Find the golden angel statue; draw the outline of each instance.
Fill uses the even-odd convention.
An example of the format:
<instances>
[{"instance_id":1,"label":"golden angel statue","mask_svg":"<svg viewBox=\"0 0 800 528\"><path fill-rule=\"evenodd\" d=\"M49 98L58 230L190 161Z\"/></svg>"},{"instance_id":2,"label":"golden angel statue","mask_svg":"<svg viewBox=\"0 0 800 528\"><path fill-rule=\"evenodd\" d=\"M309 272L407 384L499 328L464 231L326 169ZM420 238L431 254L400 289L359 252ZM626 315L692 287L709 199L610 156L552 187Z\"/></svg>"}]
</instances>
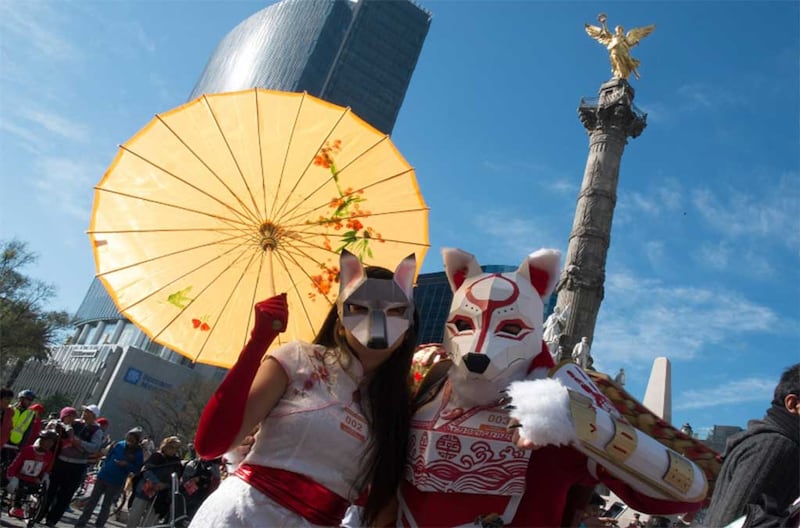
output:
<instances>
[{"instance_id":1,"label":"golden angel statue","mask_svg":"<svg viewBox=\"0 0 800 528\"><path fill-rule=\"evenodd\" d=\"M630 56L630 50L655 29L655 25L631 29L625 34L623 26L616 26L613 34L609 31L606 25L607 16L601 13L597 19L601 23L601 27L585 24L585 29L589 36L607 48L611 62L613 77L627 80L631 73L639 80L638 68L640 61Z\"/></svg>"}]
</instances>

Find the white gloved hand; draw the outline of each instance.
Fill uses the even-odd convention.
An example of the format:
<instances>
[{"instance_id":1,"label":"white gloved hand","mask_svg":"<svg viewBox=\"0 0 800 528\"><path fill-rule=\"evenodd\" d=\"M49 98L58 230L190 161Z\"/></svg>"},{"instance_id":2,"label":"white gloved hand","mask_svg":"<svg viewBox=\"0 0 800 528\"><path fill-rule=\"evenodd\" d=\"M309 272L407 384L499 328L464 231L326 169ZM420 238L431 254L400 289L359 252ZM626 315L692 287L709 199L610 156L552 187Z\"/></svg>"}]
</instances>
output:
<instances>
[{"instance_id":1,"label":"white gloved hand","mask_svg":"<svg viewBox=\"0 0 800 528\"><path fill-rule=\"evenodd\" d=\"M14 493L17 488L19 484L19 481L17 477L12 477L9 481L7 485L6 490L10 493Z\"/></svg>"}]
</instances>

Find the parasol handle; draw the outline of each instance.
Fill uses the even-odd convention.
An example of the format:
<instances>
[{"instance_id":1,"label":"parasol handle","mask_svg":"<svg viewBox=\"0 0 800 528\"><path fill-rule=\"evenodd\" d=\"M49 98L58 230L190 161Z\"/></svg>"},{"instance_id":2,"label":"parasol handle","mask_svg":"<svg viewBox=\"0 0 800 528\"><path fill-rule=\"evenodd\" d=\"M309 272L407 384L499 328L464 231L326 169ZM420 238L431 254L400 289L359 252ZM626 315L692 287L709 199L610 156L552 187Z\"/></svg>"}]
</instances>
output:
<instances>
[{"instance_id":1,"label":"parasol handle","mask_svg":"<svg viewBox=\"0 0 800 528\"><path fill-rule=\"evenodd\" d=\"M273 259L273 252L272 248L267 248L266 251L268 258L268 268L267 272L268 276L268 286L269 288L268 293L268 297L273 297L276 293L274 274Z\"/></svg>"},{"instance_id":2,"label":"parasol handle","mask_svg":"<svg viewBox=\"0 0 800 528\"><path fill-rule=\"evenodd\" d=\"M284 231L281 227L271 221L265 220L259 227L260 239L259 244L263 251L268 255L268 259L269 297L275 296L276 292L274 276L273 257L273 252L278 246L279 240Z\"/></svg>"}]
</instances>

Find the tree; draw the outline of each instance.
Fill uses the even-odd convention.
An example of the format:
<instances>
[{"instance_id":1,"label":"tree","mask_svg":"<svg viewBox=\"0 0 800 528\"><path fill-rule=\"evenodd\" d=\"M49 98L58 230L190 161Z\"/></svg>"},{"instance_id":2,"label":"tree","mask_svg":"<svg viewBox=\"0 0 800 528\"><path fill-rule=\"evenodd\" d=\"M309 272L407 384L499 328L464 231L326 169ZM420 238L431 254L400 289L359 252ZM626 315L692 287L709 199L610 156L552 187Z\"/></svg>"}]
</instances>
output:
<instances>
[{"instance_id":1,"label":"tree","mask_svg":"<svg viewBox=\"0 0 800 528\"><path fill-rule=\"evenodd\" d=\"M174 435L178 436L188 441L194 438L199 419L206 404L220 382L209 380L194 380L185 383L178 387L168 390L154 390L149 401L131 400L122 403L122 407L127 411L133 421L145 429L155 441Z\"/></svg>"},{"instance_id":2,"label":"tree","mask_svg":"<svg viewBox=\"0 0 800 528\"><path fill-rule=\"evenodd\" d=\"M47 311L44 306L55 294L55 287L40 280L31 278L21 272L22 268L36 262L37 255L29 250L26 243L13 239L0 241L0 355L4 369L10 367L10 372L4 373L6 387L12 385L23 365L28 359L45 360L49 357L49 347L56 343L61 331L69 325L69 315L63 311Z\"/></svg>"},{"instance_id":3,"label":"tree","mask_svg":"<svg viewBox=\"0 0 800 528\"><path fill-rule=\"evenodd\" d=\"M53 413L51 412L59 413L62 408L70 406L75 399L74 395L63 393L59 391L42 398L40 402L48 413Z\"/></svg>"}]
</instances>

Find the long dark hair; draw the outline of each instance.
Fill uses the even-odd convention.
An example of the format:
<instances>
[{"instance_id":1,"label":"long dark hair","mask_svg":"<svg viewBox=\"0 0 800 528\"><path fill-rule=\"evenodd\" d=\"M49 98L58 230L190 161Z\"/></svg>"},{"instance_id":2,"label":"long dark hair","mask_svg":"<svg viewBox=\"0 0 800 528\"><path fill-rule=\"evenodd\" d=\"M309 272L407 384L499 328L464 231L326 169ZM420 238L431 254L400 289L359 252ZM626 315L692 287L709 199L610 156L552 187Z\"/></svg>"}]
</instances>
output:
<instances>
[{"instance_id":1,"label":"long dark hair","mask_svg":"<svg viewBox=\"0 0 800 528\"><path fill-rule=\"evenodd\" d=\"M381 509L394 497L404 471L411 416L411 400L408 376L415 347L419 316L415 308L413 322L399 348L373 372L367 391L369 421L372 433L368 449L367 463L363 465L356 484L359 490L369 486L369 493L362 516L363 525L368 526L372 525ZM343 336L339 334L340 325L336 306L334 304L313 343L329 347L336 347L349 350ZM383 279L393 279L393 272L381 267L369 267L365 269L368 278Z\"/></svg>"}]
</instances>

